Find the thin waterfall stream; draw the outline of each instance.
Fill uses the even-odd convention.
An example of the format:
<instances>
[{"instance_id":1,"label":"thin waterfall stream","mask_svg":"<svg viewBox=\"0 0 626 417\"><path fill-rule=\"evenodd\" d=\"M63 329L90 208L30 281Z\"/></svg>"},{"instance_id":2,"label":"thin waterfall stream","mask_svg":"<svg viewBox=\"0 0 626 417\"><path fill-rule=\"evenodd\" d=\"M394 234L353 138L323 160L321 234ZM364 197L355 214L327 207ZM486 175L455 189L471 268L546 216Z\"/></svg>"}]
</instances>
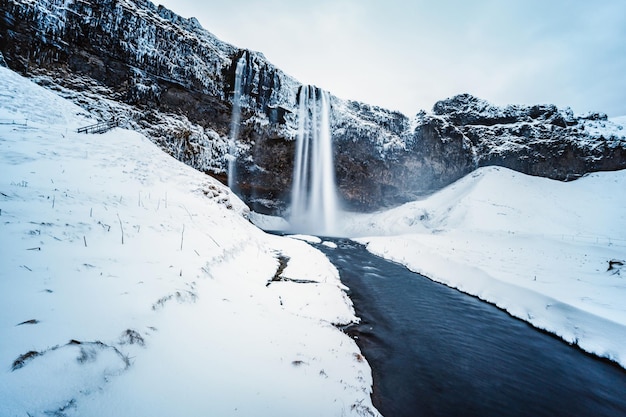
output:
<instances>
[{"instance_id":1,"label":"thin waterfall stream","mask_svg":"<svg viewBox=\"0 0 626 417\"><path fill-rule=\"evenodd\" d=\"M243 80L247 54L245 52L238 60L236 65L233 95L233 99L231 118L231 125L228 146L228 152L227 156L228 164L228 187L234 191L237 184L236 177L237 145L237 141L239 134L239 130L241 118L241 101Z\"/></svg>"}]
</instances>

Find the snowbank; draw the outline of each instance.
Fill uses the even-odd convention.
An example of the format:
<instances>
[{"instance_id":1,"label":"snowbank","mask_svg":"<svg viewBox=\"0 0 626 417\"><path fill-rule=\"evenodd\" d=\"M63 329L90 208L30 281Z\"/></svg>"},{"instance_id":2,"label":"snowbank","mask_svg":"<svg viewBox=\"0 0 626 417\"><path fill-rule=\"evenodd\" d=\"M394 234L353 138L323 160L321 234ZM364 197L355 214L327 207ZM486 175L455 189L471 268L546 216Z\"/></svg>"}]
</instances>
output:
<instances>
[{"instance_id":1,"label":"snowbank","mask_svg":"<svg viewBox=\"0 0 626 417\"><path fill-rule=\"evenodd\" d=\"M413 202L385 212L350 216L344 220L347 235L366 236L358 239L372 252L398 262L434 280L479 297L540 328L551 332L589 352L608 358L626 367L626 272L620 263L626 263L626 171L594 173L575 181L566 183L524 175L504 168L491 167L480 169L424 200Z\"/></svg>"},{"instance_id":2,"label":"snowbank","mask_svg":"<svg viewBox=\"0 0 626 417\"><path fill-rule=\"evenodd\" d=\"M223 185L167 156L140 134L118 128L101 135L75 134L76 127L95 123L84 111L4 68L0 68L0 258L0 415L133 416L205 416L209 415L300 416L379 415L370 403L371 374L355 343L335 326L357 320L336 271L328 259L304 242L265 234L248 222L246 206Z\"/></svg>"}]
</instances>

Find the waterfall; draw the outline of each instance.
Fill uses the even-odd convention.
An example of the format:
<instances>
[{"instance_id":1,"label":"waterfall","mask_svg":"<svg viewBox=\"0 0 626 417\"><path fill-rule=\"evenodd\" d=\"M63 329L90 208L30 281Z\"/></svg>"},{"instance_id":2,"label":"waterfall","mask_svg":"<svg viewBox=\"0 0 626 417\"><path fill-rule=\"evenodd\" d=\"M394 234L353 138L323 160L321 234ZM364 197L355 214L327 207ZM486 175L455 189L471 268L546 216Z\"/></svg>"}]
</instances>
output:
<instances>
[{"instance_id":1,"label":"waterfall","mask_svg":"<svg viewBox=\"0 0 626 417\"><path fill-rule=\"evenodd\" d=\"M235 82L233 96L233 104L231 116L231 126L228 147L228 153L226 157L228 162L228 185L231 190L233 190L237 183L236 178L237 147L236 142L238 138L239 132L241 113L241 104L242 88L245 66L246 68L246 52L238 59L235 72Z\"/></svg>"},{"instance_id":2,"label":"waterfall","mask_svg":"<svg viewBox=\"0 0 626 417\"><path fill-rule=\"evenodd\" d=\"M300 89L298 112L298 126L292 188L290 222L293 229L301 232L319 234L333 234L337 229L336 219L339 207L336 190L332 146L332 139L330 131L330 111L329 94L325 91L309 86L304 86Z\"/></svg>"}]
</instances>

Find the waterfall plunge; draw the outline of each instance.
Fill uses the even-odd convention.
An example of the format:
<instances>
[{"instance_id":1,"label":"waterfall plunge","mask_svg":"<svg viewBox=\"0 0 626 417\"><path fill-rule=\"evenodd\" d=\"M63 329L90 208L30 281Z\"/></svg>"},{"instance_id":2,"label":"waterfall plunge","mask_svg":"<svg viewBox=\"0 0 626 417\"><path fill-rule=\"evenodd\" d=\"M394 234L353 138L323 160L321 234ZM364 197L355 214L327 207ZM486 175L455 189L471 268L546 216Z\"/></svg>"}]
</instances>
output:
<instances>
[{"instance_id":1,"label":"waterfall plunge","mask_svg":"<svg viewBox=\"0 0 626 417\"><path fill-rule=\"evenodd\" d=\"M236 176L236 171L237 149L236 142L238 138L239 132L241 113L241 102L243 78L246 64L246 55L245 53L238 59L235 72L235 82L233 96L233 106L231 116L231 123L230 136L228 146L228 153L226 157L228 161L228 186L231 190L235 191L234 187L237 185Z\"/></svg>"},{"instance_id":2,"label":"waterfall plunge","mask_svg":"<svg viewBox=\"0 0 626 417\"><path fill-rule=\"evenodd\" d=\"M307 233L331 235L335 233L337 225L336 219L339 207L336 190L329 115L330 111L328 92L310 86L303 86L300 91L299 98L298 127L292 189L291 210L290 222L294 230Z\"/></svg>"}]
</instances>

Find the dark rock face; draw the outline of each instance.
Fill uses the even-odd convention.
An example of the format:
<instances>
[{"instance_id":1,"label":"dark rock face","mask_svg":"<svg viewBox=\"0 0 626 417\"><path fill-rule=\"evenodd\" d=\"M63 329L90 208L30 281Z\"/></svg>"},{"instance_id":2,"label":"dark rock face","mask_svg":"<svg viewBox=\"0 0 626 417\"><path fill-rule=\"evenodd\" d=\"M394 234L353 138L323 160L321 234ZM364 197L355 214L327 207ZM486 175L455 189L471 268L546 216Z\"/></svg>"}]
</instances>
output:
<instances>
[{"instance_id":1,"label":"dark rock face","mask_svg":"<svg viewBox=\"0 0 626 417\"><path fill-rule=\"evenodd\" d=\"M275 128L263 128L243 126L240 135L242 141L248 146L248 150L240 153L237 163L237 192L248 204L255 211L266 214L273 214L282 213L286 208L289 201L290 195L295 148L295 141L287 139L281 135L279 130Z\"/></svg>"},{"instance_id":2,"label":"dark rock face","mask_svg":"<svg viewBox=\"0 0 626 417\"><path fill-rule=\"evenodd\" d=\"M233 59L233 64L228 67L225 71L227 83L226 87L231 94L234 90L236 65L239 60L243 60L245 63L242 78L242 92L247 101L248 106L264 113L272 124L285 124L285 114L292 112L287 108L277 105L280 101L278 94L281 90L282 80L283 76L281 72L267 62L261 54L254 54L249 51L244 50L239 52Z\"/></svg>"},{"instance_id":3,"label":"dark rock face","mask_svg":"<svg viewBox=\"0 0 626 417\"><path fill-rule=\"evenodd\" d=\"M609 123L605 114L596 113L575 117L570 109L560 110L555 105L509 106L503 108L497 107L469 95L461 95L435 103L433 111L445 120L457 125L459 130L471 141L476 158L476 166L499 165L532 175L546 177L559 180L572 180L592 171L623 169L626 165L626 139L621 127Z\"/></svg>"},{"instance_id":4,"label":"dark rock face","mask_svg":"<svg viewBox=\"0 0 626 417\"><path fill-rule=\"evenodd\" d=\"M352 117L343 117L340 122L333 126L333 135L336 149L335 162L337 166L337 179L340 191L348 208L359 210L371 210L373 200L378 202L377 207L393 206L408 201L449 184L472 170L473 166L469 141L453 126L438 118L425 118L412 130L408 119L402 114L356 103L350 103L348 115L352 112ZM363 124L369 124L365 130Z\"/></svg>"},{"instance_id":5,"label":"dark rock face","mask_svg":"<svg viewBox=\"0 0 626 417\"><path fill-rule=\"evenodd\" d=\"M70 2L63 0L0 0L0 66L4 60L8 67L65 96L102 119L116 117L127 120L127 127L139 130L174 157L225 182L236 67L239 60L245 63L241 81L243 94L237 165L237 191L252 208L263 213L281 213L289 204L297 123L297 93L301 85L268 62L262 54L238 49L215 38L193 19L185 19L146 0L110 0ZM563 180L574 179L590 171L626 169L626 138L600 113L577 117L552 105L498 107L465 93L436 103L432 113L420 112L412 120L399 113L356 102L331 98L331 125L335 151L336 176L341 197L347 209L370 210L396 205L443 187L482 165L502 165L525 173Z\"/></svg>"}]
</instances>

